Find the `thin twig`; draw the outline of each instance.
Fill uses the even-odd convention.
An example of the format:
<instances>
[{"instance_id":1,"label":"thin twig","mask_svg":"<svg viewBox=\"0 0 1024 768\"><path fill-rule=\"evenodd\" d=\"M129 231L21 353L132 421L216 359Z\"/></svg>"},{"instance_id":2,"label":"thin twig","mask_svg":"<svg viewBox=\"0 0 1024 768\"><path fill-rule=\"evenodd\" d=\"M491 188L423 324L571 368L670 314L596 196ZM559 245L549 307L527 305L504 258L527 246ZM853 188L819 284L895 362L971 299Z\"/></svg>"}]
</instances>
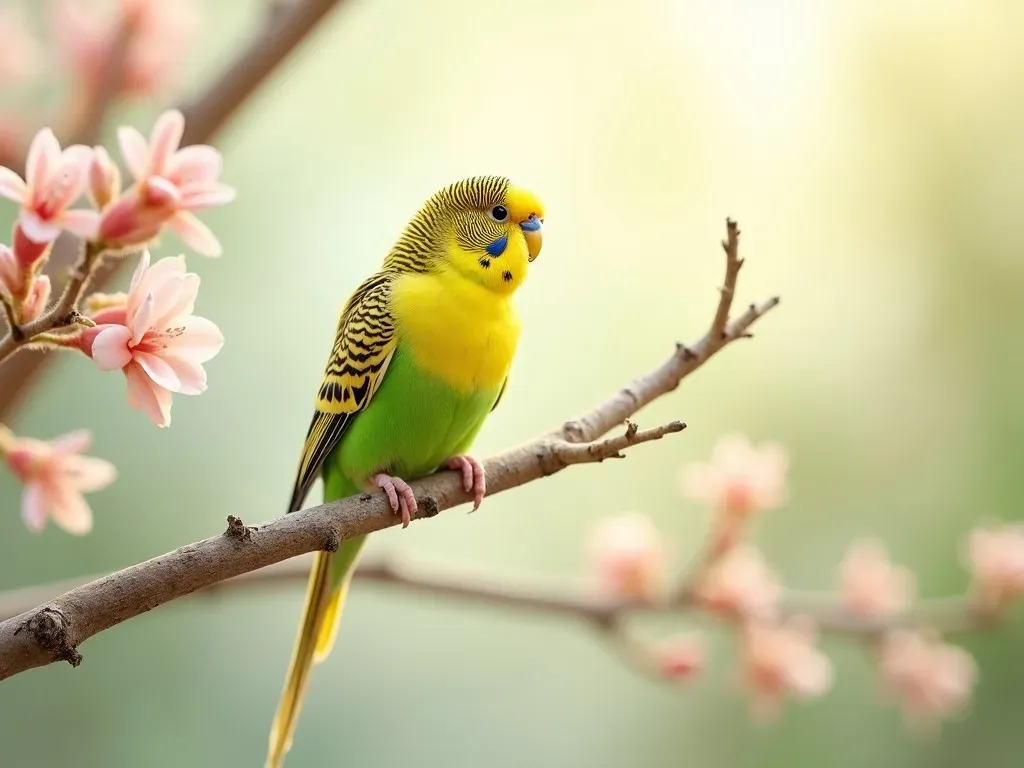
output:
<instances>
[{"instance_id":1,"label":"thin twig","mask_svg":"<svg viewBox=\"0 0 1024 768\"><path fill-rule=\"evenodd\" d=\"M77 308L95 265L102 255L102 246L88 242L83 249L78 263L71 273L58 302L42 316L31 322L18 326L11 321L11 330L0 341L0 363L38 337L51 331L76 324L77 318Z\"/></svg>"}]
</instances>

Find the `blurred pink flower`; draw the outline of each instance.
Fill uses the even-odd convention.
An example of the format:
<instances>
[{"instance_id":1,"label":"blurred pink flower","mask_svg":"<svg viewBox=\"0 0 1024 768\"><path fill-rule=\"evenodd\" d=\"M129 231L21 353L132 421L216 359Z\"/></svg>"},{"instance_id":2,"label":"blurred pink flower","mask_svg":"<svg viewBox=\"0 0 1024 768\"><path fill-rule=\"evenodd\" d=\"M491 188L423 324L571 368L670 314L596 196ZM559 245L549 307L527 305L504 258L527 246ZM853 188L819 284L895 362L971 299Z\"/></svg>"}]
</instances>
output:
<instances>
[{"instance_id":1,"label":"blurred pink flower","mask_svg":"<svg viewBox=\"0 0 1024 768\"><path fill-rule=\"evenodd\" d=\"M206 373L202 364L213 358L223 346L223 335L212 321L192 315L200 281L199 275L186 272L185 257L165 258L150 267L150 253L144 252L132 279L125 306L114 305L100 310L93 319L99 324L82 332L80 344L102 370L122 370L127 380L129 406L143 411L156 426L169 426L173 392L193 396L206 390Z\"/></svg>"},{"instance_id":2,"label":"blurred pink flower","mask_svg":"<svg viewBox=\"0 0 1024 768\"><path fill-rule=\"evenodd\" d=\"M30 79L38 73L41 58L38 44L26 24L24 16L21 12L12 8L0 8L0 83L5 85Z\"/></svg>"},{"instance_id":3,"label":"blurred pink flower","mask_svg":"<svg viewBox=\"0 0 1024 768\"><path fill-rule=\"evenodd\" d=\"M0 294L15 310L16 322L22 324L32 321L41 315L49 299L51 288L50 278L45 275L35 275L29 282L22 267L17 260L12 250L4 244L0 244Z\"/></svg>"},{"instance_id":4,"label":"blurred pink flower","mask_svg":"<svg viewBox=\"0 0 1024 768\"><path fill-rule=\"evenodd\" d=\"M907 630L895 630L885 637L879 650L879 668L883 685L886 692L900 701L908 724L917 728L932 729L938 719L956 716L965 709L978 676L977 666L973 658L961 648L943 643L936 638Z\"/></svg>"},{"instance_id":5,"label":"blurred pink flower","mask_svg":"<svg viewBox=\"0 0 1024 768\"><path fill-rule=\"evenodd\" d=\"M741 631L742 656L741 679L753 696L752 712L756 719L766 721L777 716L782 700L788 695L804 698L814 698L822 696L831 688L834 675L832 665L828 657L815 647L816 631L812 623L799 617L794 617L784 623L774 624L754 621L746 623Z\"/></svg>"},{"instance_id":6,"label":"blurred pink flower","mask_svg":"<svg viewBox=\"0 0 1024 768\"><path fill-rule=\"evenodd\" d=\"M29 530L35 532L43 531L48 516L58 525L70 533L80 535L88 533L92 528L92 511L81 494L103 489L116 479L116 468L106 460L80 455L92 444L91 434L85 430L72 432L49 441L14 436L9 430L4 429L0 435L0 445L6 464L14 476L24 484L22 499L22 517Z\"/></svg>"},{"instance_id":7,"label":"blurred pink flower","mask_svg":"<svg viewBox=\"0 0 1024 768\"><path fill-rule=\"evenodd\" d=\"M908 568L891 564L883 544L876 540L864 540L855 543L851 546L841 566L839 585L839 597L843 609L851 613L867 617L882 617L903 612L915 595L915 578Z\"/></svg>"},{"instance_id":8,"label":"blurred pink flower","mask_svg":"<svg viewBox=\"0 0 1024 768\"><path fill-rule=\"evenodd\" d=\"M782 589L781 584L776 574L768 567L759 551L750 545L742 544L732 549L713 563L704 573L697 586L697 596L709 610L723 614L765 618L775 616Z\"/></svg>"},{"instance_id":9,"label":"blurred pink flower","mask_svg":"<svg viewBox=\"0 0 1024 768\"><path fill-rule=\"evenodd\" d=\"M967 554L968 564L973 576L975 595L979 607L988 610L999 610L1009 601L1024 595L1024 524L1005 524L972 530L968 539Z\"/></svg>"},{"instance_id":10,"label":"blurred pink flower","mask_svg":"<svg viewBox=\"0 0 1024 768\"><path fill-rule=\"evenodd\" d=\"M103 240L117 246L141 244L151 240L165 223L191 248L204 255L217 256L222 252L215 235L191 212L206 210L229 202L235 198L234 189L217 181L221 170L221 156L217 150L208 145L194 145L179 149L184 129L184 117L179 110L168 110L157 119L149 142L133 127L120 127L118 137L123 157L135 183L120 199L104 212L99 234Z\"/></svg>"},{"instance_id":11,"label":"blurred pink flower","mask_svg":"<svg viewBox=\"0 0 1024 768\"><path fill-rule=\"evenodd\" d=\"M786 481L788 458L786 451L777 443L769 442L755 447L746 436L736 434L722 436L713 449L710 461L694 463L683 469L682 486L684 494L692 499L709 503L721 512L744 517L755 511L777 508L785 502L787 494Z\"/></svg>"},{"instance_id":12,"label":"blurred pink flower","mask_svg":"<svg viewBox=\"0 0 1024 768\"><path fill-rule=\"evenodd\" d=\"M602 520L594 528L588 541L588 554L600 588L608 595L624 598L651 599L659 585L663 560L663 548L660 534L648 518L639 513L631 512Z\"/></svg>"},{"instance_id":13,"label":"blurred pink flower","mask_svg":"<svg viewBox=\"0 0 1024 768\"><path fill-rule=\"evenodd\" d=\"M682 635L662 643L655 647L653 651L659 674L668 679L679 681L691 678L702 670L705 665L705 649L701 638L697 635Z\"/></svg>"},{"instance_id":14,"label":"blurred pink flower","mask_svg":"<svg viewBox=\"0 0 1024 768\"><path fill-rule=\"evenodd\" d=\"M50 20L62 54L73 75L79 79L79 89L88 97L95 93L115 40L119 22L130 25L132 33L123 71L122 92L134 96L152 95L172 84L173 77L181 68L198 27L199 17L193 0L119 0L118 20L106 14L98 3L88 0L55 0L50 7Z\"/></svg>"},{"instance_id":15,"label":"blurred pink flower","mask_svg":"<svg viewBox=\"0 0 1024 768\"><path fill-rule=\"evenodd\" d=\"M56 239L62 229L87 239L91 239L95 236L99 220L98 212L83 209L69 210L69 206L80 197L86 186L88 166L92 156L92 149L83 145L73 145L62 150L51 128L43 128L37 133L30 146L26 166L26 181L9 168L0 167L0 195L21 204L18 222L19 228L28 240L37 244L49 243ZM16 255L22 258L16 246Z\"/></svg>"}]
</instances>

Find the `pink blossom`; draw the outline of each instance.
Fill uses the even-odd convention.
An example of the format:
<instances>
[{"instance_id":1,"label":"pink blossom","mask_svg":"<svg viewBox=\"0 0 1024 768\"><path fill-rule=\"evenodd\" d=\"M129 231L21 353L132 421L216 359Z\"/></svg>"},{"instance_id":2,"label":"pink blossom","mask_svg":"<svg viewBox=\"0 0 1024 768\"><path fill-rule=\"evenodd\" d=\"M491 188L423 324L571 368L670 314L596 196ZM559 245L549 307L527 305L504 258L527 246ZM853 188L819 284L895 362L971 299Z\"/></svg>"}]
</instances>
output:
<instances>
[{"instance_id":1,"label":"pink blossom","mask_svg":"<svg viewBox=\"0 0 1024 768\"><path fill-rule=\"evenodd\" d=\"M785 502L787 496L786 475L788 468L788 455L779 444L770 442L755 446L744 435L728 435L719 439L712 452L710 461L694 463L684 469L682 477L683 492L690 498L711 504L718 510L737 516L746 516L755 511L777 508Z\"/></svg>"},{"instance_id":2,"label":"pink blossom","mask_svg":"<svg viewBox=\"0 0 1024 768\"><path fill-rule=\"evenodd\" d=\"M27 26L23 13L11 8L0 8L0 83L8 84L29 79L39 71L40 56L39 47Z\"/></svg>"},{"instance_id":3,"label":"pink blossom","mask_svg":"<svg viewBox=\"0 0 1024 768\"><path fill-rule=\"evenodd\" d=\"M659 674L665 678L678 681L689 679L701 671L705 665L705 650L701 638L697 635L682 635L662 643L654 648L654 656Z\"/></svg>"},{"instance_id":4,"label":"pink blossom","mask_svg":"<svg viewBox=\"0 0 1024 768\"><path fill-rule=\"evenodd\" d=\"M116 468L106 460L80 455L92 444L91 434L85 430L75 431L49 441L15 436L4 428L0 436L0 449L10 470L24 485L22 500L22 517L29 530L35 532L43 531L48 516L58 525L70 533L80 535L88 533L92 528L92 511L81 494L103 489L116 479Z\"/></svg>"},{"instance_id":5,"label":"pink blossom","mask_svg":"<svg viewBox=\"0 0 1024 768\"><path fill-rule=\"evenodd\" d=\"M682 490L687 497L711 504L715 513L710 547L716 555L725 552L742 538L749 517L755 512L780 507L787 498L786 479L789 460L784 449L776 443L765 443L755 447L744 435L728 435L719 439L713 450L710 461L694 463L684 468L681 478Z\"/></svg>"},{"instance_id":6,"label":"pink blossom","mask_svg":"<svg viewBox=\"0 0 1024 768\"><path fill-rule=\"evenodd\" d=\"M943 643L934 637L907 630L895 630L884 638L879 651L879 668L883 687L888 694L901 702L907 724L917 728L931 729L938 719L948 718L961 714L966 707L978 675L977 666L970 654L958 647Z\"/></svg>"},{"instance_id":7,"label":"pink blossom","mask_svg":"<svg viewBox=\"0 0 1024 768\"><path fill-rule=\"evenodd\" d=\"M839 597L844 610L864 617L882 617L903 612L913 598L915 591L915 578L908 568L891 564L883 544L876 540L864 540L853 544L845 557L840 570Z\"/></svg>"},{"instance_id":8,"label":"pink blossom","mask_svg":"<svg viewBox=\"0 0 1024 768\"><path fill-rule=\"evenodd\" d=\"M221 156L217 150L207 145L194 145L179 149L184 130L184 117L179 110L170 110L159 116L148 143L134 127L121 127L118 133L119 144L128 169L136 183L104 213L99 235L103 240L119 247L149 242L165 223L189 246L203 255L218 256L222 250L214 234L191 212L205 210L230 202L236 195L232 188L217 181L221 170Z\"/></svg>"},{"instance_id":9,"label":"pink blossom","mask_svg":"<svg viewBox=\"0 0 1024 768\"><path fill-rule=\"evenodd\" d=\"M132 34L123 69L122 92L134 96L152 95L171 84L173 77L181 67L198 27L199 18L193 0L119 0L120 22L104 15L102 7L94 0L55 0L50 7L50 21L69 69L80 81L79 89L88 95L94 94L115 40L118 22L129 25Z\"/></svg>"},{"instance_id":10,"label":"pink blossom","mask_svg":"<svg viewBox=\"0 0 1024 768\"><path fill-rule=\"evenodd\" d=\"M223 335L212 321L192 315L200 281L198 275L186 272L185 257L165 258L150 267L149 251L143 253L133 277L125 305L114 304L98 311L93 319L97 326L83 331L80 342L83 350L90 355L102 370L121 370L127 378L129 406L143 411L152 422L161 428L170 425L172 393L196 395L206 390L206 373L202 364L213 358L223 346Z\"/></svg>"},{"instance_id":11,"label":"pink blossom","mask_svg":"<svg viewBox=\"0 0 1024 768\"><path fill-rule=\"evenodd\" d=\"M774 615L781 595L782 587L777 575L768 567L759 551L750 545L742 544L732 549L713 563L702 576L697 587L697 596L709 610L723 614L753 617L769 617Z\"/></svg>"},{"instance_id":12,"label":"pink blossom","mask_svg":"<svg viewBox=\"0 0 1024 768\"><path fill-rule=\"evenodd\" d=\"M660 534L648 518L638 513L627 513L605 519L595 526L588 543L589 556L600 588L609 595L623 598L646 599L652 598L659 584L663 562L663 548Z\"/></svg>"},{"instance_id":13,"label":"pink blossom","mask_svg":"<svg viewBox=\"0 0 1024 768\"><path fill-rule=\"evenodd\" d=\"M73 145L62 150L51 128L43 128L36 135L29 149L26 167L26 181L9 168L0 167L0 194L20 204L19 228L28 240L37 244L51 243L64 229L88 240L95 236L99 221L98 212L82 209L70 210L69 206L77 200L85 189L88 167L93 151L84 145Z\"/></svg>"},{"instance_id":14,"label":"pink blossom","mask_svg":"<svg viewBox=\"0 0 1024 768\"><path fill-rule=\"evenodd\" d=\"M753 696L752 713L756 719L767 720L776 717L782 701L788 695L803 698L814 698L822 696L831 688L834 675L832 666L827 656L815 647L816 631L812 623L800 617L794 617L783 623L747 622L741 630L742 658L741 679Z\"/></svg>"},{"instance_id":15,"label":"pink blossom","mask_svg":"<svg viewBox=\"0 0 1024 768\"><path fill-rule=\"evenodd\" d=\"M1008 602L1024 594L1024 525L1016 524L980 528L971 532L968 542L967 556L974 581L976 599L980 607L990 610L998 610Z\"/></svg>"},{"instance_id":16,"label":"pink blossom","mask_svg":"<svg viewBox=\"0 0 1024 768\"><path fill-rule=\"evenodd\" d=\"M7 245L0 244L0 294L15 310L16 323L22 324L32 321L39 317L45 309L51 293L51 279L45 275L34 275L30 280L11 249Z\"/></svg>"}]
</instances>

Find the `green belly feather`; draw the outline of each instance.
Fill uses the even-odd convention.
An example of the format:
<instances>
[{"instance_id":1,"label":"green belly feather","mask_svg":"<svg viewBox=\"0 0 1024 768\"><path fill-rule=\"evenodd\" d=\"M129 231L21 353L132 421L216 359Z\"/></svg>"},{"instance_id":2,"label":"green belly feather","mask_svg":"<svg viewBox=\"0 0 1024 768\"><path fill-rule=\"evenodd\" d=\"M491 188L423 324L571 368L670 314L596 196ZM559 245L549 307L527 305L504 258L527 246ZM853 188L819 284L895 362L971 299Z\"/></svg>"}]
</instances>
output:
<instances>
[{"instance_id":1,"label":"green belly feather","mask_svg":"<svg viewBox=\"0 0 1024 768\"><path fill-rule=\"evenodd\" d=\"M400 477L409 482L435 472L451 457L467 451L496 401L501 387L469 392L460 392L418 366L406 345L399 343L381 384L366 409L357 415L323 465L324 501L332 501L366 491L374 491L373 476L381 472ZM332 586L340 583L358 555L365 540L365 535L344 540L332 561Z\"/></svg>"}]
</instances>

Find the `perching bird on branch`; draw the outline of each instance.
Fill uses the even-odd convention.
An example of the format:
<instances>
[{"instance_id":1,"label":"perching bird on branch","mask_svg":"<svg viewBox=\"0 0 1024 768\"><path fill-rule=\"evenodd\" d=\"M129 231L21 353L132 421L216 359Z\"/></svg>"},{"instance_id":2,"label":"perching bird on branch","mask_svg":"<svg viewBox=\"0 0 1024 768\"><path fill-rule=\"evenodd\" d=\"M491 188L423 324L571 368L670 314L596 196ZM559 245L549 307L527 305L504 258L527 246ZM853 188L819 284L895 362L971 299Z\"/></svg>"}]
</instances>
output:
<instances>
[{"instance_id":1,"label":"perching bird on branch","mask_svg":"<svg viewBox=\"0 0 1024 768\"><path fill-rule=\"evenodd\" d=\"M501 177L483 176L461 180L435 193L411 220L377 272L359 286L342 311L297 472L289 512L300 509L315 478L323 477L325 502L369 491L383 492L406 527L418 506L407 482L446 468L462 472L465 491L473 493L475 510L486 493L482 464L465 453L503 393L521 328L512 298L541 249L544 209L537 196ZM319 552L312 569L299 633L271 731L267 768L279 768L289 748L312 666L326 658L332 648L350 579L365 536L342 540L337 553Z\"/></svg>"}]
</instances>

